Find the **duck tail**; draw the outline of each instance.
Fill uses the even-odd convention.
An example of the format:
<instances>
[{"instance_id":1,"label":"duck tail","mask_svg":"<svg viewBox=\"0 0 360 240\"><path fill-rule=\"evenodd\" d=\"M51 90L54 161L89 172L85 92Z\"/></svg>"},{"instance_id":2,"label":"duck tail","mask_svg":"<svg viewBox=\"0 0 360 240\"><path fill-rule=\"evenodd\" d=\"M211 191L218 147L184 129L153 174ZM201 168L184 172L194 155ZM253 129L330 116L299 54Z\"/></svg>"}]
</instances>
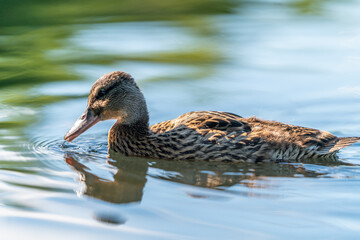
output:
<instances>
[{"instance_id":1,"label":"duck tail","mask_svg":"<svg viewBox=\"0 0 360 240\"><path fill-rule=\"evenodd\" d=\"M332 147L329 151L330 153L333 152L337 151L345 147L352 145L352 144L357 142L360 141L360 137L342 137L337 139L339 140L332 146Z\"/></svg>"}]
</instances>

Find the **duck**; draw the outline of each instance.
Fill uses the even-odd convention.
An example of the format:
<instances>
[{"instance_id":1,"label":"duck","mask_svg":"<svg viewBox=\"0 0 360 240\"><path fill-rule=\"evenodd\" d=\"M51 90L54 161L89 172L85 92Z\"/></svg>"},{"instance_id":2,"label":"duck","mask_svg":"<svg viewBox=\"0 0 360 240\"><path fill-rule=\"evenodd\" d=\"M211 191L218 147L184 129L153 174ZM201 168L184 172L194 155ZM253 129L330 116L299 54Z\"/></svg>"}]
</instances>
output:
<instances>
[{"instance_id":1,"label":"duck","mask_svg":"<svg viewBox=\"0 0 360 240\"><path fill-rule=\"evenodd\" d=\"M306 127L296 126L274 121L262 120L255 117L245 118L229 112L213 111L195 111L186 113L174 119L149 126L149 115L144 95L131 75L122 71L114 71L101 76L92 86L85 111L65 135L64 140L70 142L100 121L115 119L115 123L108 132L108 152L114 154L118 153L127 156L174 160L198 160L216 162L249 162L253 163L266 162L280 162L299 161L303 159L320 158L334 158L339 150L359 141L360 137L337 137L329 132Z\"/></svg>"}]
</instances>

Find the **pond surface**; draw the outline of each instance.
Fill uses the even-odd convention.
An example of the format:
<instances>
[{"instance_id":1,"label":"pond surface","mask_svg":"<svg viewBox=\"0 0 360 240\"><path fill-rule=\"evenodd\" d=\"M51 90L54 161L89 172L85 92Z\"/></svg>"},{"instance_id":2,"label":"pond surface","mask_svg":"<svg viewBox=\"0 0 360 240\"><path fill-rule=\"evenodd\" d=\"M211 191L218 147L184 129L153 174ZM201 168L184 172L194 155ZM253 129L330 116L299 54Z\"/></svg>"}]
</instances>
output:
<instances>
[{"instance_id":1,"label":"pond surface","mask_svg":"<svg viewBox=\"0 0 360 240\"><path fill-rule=\"evenodd\" d=\"M328 1L324 0L264 1L197 0L167 1L153 0L145 1L86 0L66 1L0 1L0 229L1 239L196 239L360 239L360 144L356 144L339 152L339 161L310 160L296 163L238 164L169 161L135 158L107 157L107 132L113 121L100 123L71 143L64 143L63 136L85 108L87 95L93 82L104 73L116 70L126 71L134 76L146 97L152 123L174 118L183 113L195 110L215 110L233 112L245 117L252 116L330 131L339 136L360 136L360 28L359 1Z\"/></svg>"}]
</instances>

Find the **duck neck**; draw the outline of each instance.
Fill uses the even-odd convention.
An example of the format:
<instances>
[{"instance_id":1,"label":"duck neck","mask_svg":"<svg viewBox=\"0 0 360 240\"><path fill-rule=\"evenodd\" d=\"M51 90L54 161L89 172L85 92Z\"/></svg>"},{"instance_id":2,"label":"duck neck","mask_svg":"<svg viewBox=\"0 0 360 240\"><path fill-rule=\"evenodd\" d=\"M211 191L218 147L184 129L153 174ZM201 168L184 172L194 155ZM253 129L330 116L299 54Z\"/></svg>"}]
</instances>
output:
<instances>
[{"instance_id":1,"label":"duck neck","mask_svg":"<svg viewBox=\"0 0 360 240\"><path fill-rule=\"evenodd\" d=\"M109 132L108 137L108 147L116 152L119 152L126 155L130 155L134 153L136 147L136 143L139 142L144 141L150 133L149 126L149 118L147 114L146 116L138 120L131 123L125 124L118 120L112 127Z\"/></svg>"}]
</instances>

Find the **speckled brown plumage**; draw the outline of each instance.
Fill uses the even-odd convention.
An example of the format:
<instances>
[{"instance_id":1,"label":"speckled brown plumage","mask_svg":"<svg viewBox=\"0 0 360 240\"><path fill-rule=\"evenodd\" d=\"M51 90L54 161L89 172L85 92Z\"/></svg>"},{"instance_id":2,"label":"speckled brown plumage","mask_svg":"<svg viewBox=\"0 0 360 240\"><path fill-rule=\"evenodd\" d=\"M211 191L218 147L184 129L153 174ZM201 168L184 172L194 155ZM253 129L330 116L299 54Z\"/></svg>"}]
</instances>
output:
<instances>
[{"instance_id":1,"label":"speckled brown plumage","mask_svg":"<svg viewBox=\"0 0 360 240\"><path fill-rule=\"evenodd\" d=\"M139 156L166 159L186 160L184 159L197 160L231 162L290 161L316 157L334 157L338 150L360 140L358 137L346 138L339 138L327 132L309 128L289 125L277 122L260 120L254 117L244 118L231 113L212 111L197 111L184 114L175 119L159 123L149 127L148 122L149 120L145 101L140 90L131 76L122 72L113 72L100 78L93 86L89 98L87 111L95 112L103 120L111 118L118 119L110 130L108 139L109 149L129 156Z\"/></svg>"}]
</instances>

